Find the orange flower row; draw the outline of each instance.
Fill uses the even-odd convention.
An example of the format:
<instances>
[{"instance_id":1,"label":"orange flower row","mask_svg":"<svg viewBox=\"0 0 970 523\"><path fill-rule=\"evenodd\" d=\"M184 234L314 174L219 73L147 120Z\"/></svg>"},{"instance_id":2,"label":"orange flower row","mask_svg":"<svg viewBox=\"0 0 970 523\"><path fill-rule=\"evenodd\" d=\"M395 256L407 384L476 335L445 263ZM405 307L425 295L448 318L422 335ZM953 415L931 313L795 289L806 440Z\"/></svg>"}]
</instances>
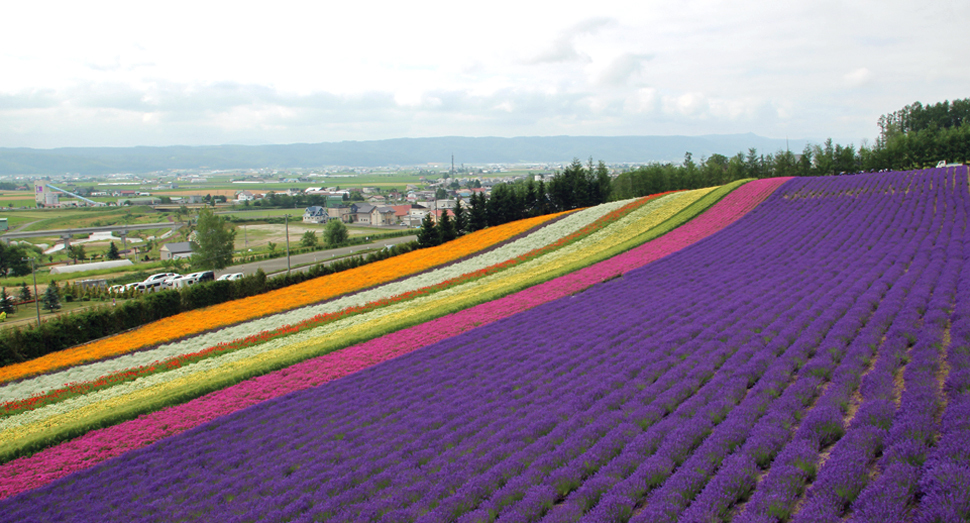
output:
<instances>
[{"instance_id":1,"label":"orange flower row","mask_svg":"<svg viewBox=\"0 0 970 523\"><path fill-rule=\"evenodd\" d=\"M502 242L562 215L561 213L522 220L484 229L439 246L418 250L353 269L321 277L267 293L183 313L148 324L128 332L47 355L33 360L0 368L0 382L9 381L129 352L209 330L297 308L384 283L462 258Z\"/></svg>"}]
</instances>

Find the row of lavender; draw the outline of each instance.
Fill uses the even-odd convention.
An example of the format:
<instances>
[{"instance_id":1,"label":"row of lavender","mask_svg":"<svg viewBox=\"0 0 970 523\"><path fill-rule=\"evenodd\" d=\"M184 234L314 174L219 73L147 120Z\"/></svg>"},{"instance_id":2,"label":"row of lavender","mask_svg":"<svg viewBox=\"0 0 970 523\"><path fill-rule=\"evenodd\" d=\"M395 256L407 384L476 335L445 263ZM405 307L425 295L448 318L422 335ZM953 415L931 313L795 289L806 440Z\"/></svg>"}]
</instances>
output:
<instances>
[{"instance_id":1,"label":"row of lavender","mask_svg":"<svg viewBox=\"0 0 970 523\"><path fill-rule=\"evenodd\" d=\"M950 491L967 483L967 452L960 443L967 434L970 299L963 269L970 256L966 219L967 171L952 170L791 181L739 222L687 249L598 287L475 330L329 384L264 403L0 503L0 512L23 521L49 520L412 521L683 521L872 520L879 511L933 521L966 507Z\"/></svg>"}]
</instances>

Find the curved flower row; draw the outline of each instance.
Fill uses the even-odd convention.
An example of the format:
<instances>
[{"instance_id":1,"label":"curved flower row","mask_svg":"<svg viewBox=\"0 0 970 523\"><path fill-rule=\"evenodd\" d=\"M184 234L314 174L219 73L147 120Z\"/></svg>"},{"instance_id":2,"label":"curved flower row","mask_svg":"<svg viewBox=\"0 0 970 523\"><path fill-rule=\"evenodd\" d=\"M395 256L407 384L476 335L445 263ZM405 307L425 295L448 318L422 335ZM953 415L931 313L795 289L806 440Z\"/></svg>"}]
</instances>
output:
<instances>
[{"instance_id":1,"label":"curved flower row","mask_svg":"<svg viewBox=\"0 0 970 523\"><path fill-rule=\"evenodd\" d=\"M155 375L11 417L2 421L0 453L5 456L22 452L52 438L56 440L91 426L102 426L170 405L170 398L190 398L230 385L248 377L261 374L389 332L444 315L518 290L596 261L597 257L678 213L711 190L710 189L674 194L657 201L657 210L651 202L634 212L610 228L540 258L494 275L408 302L393 305L341 320L285 338L246 348L164 373Z\"/></svg>"},{"instance_id":2,"label":"curved flower row","mask_svg":"<svg viewBox=\"0 0 970 523\"><path fill-rule=\"evenodd\" d=\"M263 332L272 331L320 319L325 315L331 316L362 308L460 278L527 255L535 256L542 249L562 245L564 240L572 240L590 233L589 226L618 211L629 212L653 198L615 202L577 211L512 242L471 258L401 280L320 304L260 318L241 324L209 332L151 349L44 374L0 387L0 397L9 402L26 399L60 389L70 389L72 384L98 380L113 374L155 366L160 362L186 355L195 354L256 336Z\"/></svg>"},{"instance_id":3,"label":"curved flower row","mask_svg":"<svg viewBox=\"0 0 970 523\"><path fill-rule=\"evenodd\" d=\"M459 259L502 242L562 215L552 214L513 222L475 232L444 245L412 252L347 271L340 272L260 295L187 312L163 319L122 334L82 345L25 362L0 368L0 383L129 352L213 329L316 303L330 298L390 281Z\"/></svg>"},{"instance_id":4,"label":"curved flower row","mask_svg":"<svg viewBox=\"0 0 970 523\"><path fill-rule=\"evenodd\" d=\"M560 297L569 295L620 272L626 272L691 244L704 236L722 229L759 203L785 180L777 179L749 183L731 193L694 221L636 249L620 265L615 257L569 275L570 284L560 285L560 278L472 308L375 339L356 346L309 360L276 372L245 381L206 396L105 429L93 431L80 438L0 466L0 496L8 496L43 484L127 451L142 447L164 437L182 432L214 418L290 392L318 385L430 344Z\"/></svg>"},{"instance_id":5,"label":"curved flower row","mask_svg":"<svg viewBox=\"0 0 970 523\"><path fill-rule=\"evenodd\" d=\"M341 340L371 338L370 333L385 332L399 322L410 323L432 311L452 311L467 307L468 302L521 287L527 281L560 269L564 261L574 264L577 257L589 257L669 218L711 190L702 190L673 194L642 206L610 228L539 258L496 274L407 302L396 303L362 314L345 318L283 338L276 339L163 373L153 375L0 420L0 438L9 442L83 420L100 417L104 412L118 412L125 406L142 403L201 383L220 381L220 376L262 368L282 358L292 361L312 356L320 344L326 343L329 351L336 348L333 343L347 344ZM322 305L340 309L342 299Z\"/></svg>"}]
</instances>

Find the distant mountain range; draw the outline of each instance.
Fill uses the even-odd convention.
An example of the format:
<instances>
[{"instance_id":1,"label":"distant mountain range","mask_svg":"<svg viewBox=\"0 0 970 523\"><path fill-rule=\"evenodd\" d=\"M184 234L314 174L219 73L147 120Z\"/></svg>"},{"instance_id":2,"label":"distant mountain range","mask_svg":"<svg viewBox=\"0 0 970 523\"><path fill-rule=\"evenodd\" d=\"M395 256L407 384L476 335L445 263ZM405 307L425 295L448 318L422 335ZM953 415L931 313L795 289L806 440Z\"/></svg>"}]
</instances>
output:
<instances>
[{"instance_id":1,"label":"distant mountain range","mask_svg":"<svg viewBox=\"0 0 970 523\"><path fill-rule=\"evenodd\" d=\"M608 137L584 136L518 137L513 138L481 137L402 138L372 141L325 142L317 144L186 146L106 148L60 148L54 149L0 148L0 175L77 173L84 175L98 175L114 173L142 173L180 169L315 168L334 166L374 167L396 165L413 166L434 163L449 164L453 154L456 164L491 164L571 162L575 157L584 161L589 158L615 163L681 162L689 150L696 161L715 153L731 156L755 147L760 153L772 153L787 147L799 153L807 142L803 140L772 139L750 134L691 136L626 136Z\"/></svg>"}]
</instances>

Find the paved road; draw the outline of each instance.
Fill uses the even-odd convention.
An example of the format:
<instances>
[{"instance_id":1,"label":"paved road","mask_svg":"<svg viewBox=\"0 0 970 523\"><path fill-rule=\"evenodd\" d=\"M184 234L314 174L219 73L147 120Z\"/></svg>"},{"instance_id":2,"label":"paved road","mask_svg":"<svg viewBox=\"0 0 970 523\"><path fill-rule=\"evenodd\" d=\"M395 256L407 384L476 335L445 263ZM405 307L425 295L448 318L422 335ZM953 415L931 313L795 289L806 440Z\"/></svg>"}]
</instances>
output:
<instances>
[{"instance_id":1,"label":"paved road","mask_svg":"<svg viewBox=\"0 0 970 523\"><path fill-rule=\"evenodd\" d=\"M291 256L290 261L293 270L307 270L312 264L338 258L365 250L371 250L416 240L416 235L399 237L379 240L369 244L326 250ZM216 277L228 273L254 274L260 266L267 275L283 272L287 270L287 258L283 257L232 266L216 272Z\"/></svg>"}]
</instances>

